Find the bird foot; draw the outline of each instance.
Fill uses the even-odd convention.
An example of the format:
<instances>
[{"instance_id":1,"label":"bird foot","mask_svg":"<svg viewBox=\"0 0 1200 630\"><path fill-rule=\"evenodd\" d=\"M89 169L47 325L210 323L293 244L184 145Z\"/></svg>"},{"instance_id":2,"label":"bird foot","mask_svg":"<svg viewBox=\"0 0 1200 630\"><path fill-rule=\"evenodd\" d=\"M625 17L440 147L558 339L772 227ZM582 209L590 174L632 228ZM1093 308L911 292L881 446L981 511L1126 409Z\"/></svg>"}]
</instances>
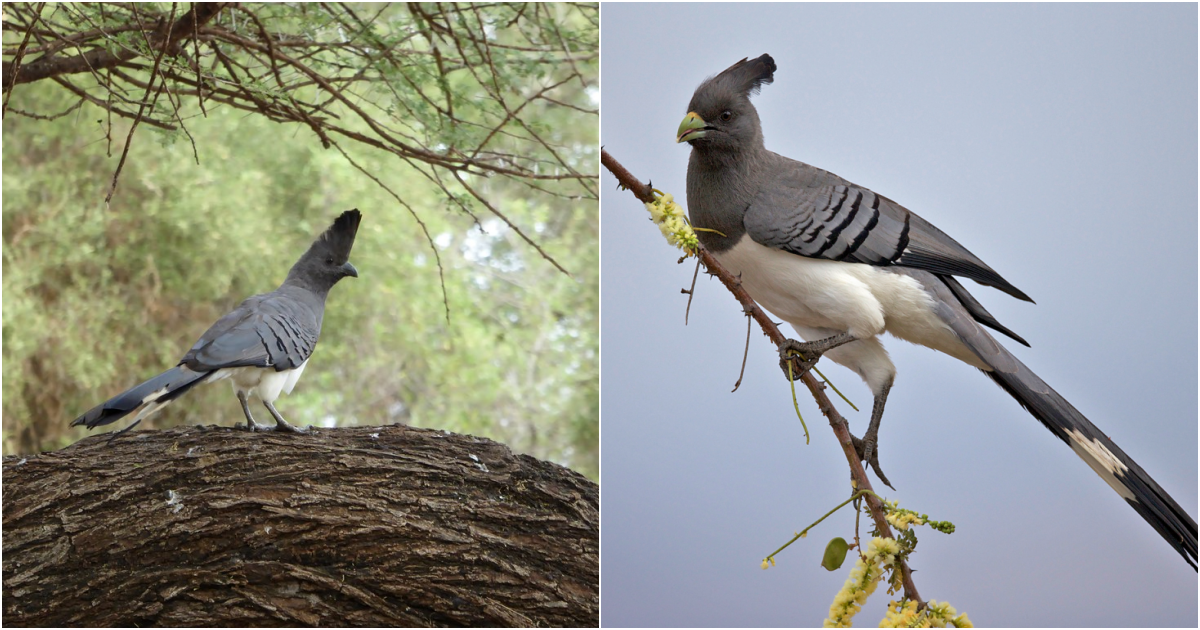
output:
<instances>
[{"instance_id":1,"label":"bird foot","mask_svg":"<svg viewBox=\"0 0 1200 630\"><path fill-rule=\"evenodd\" d=\"M883 483L893 490L895 489L882 471L878 461L877 440L876 436L866 434L862 440L851 435L851 439L854 447L861 461L866 462L878 478Z\"/></svg>"},{"instance_id":2,"label":"bird foot","mask_svg":"<svg viewBox=\"0 0 1200 630\"><path fill-rule=\"evenodd\" d=\"M791 380L798 380L814 366L820 358L822 351L817 348L813 342L803 342L792 339L786 339L778 347L780 358L779 363L785 377Z\"/></svg>"},{"instance_id":3,"label":"bird foot","mask_svg":"<svg viewBox=\"0 0 1200 630\"><path fill-rule=\"evenodd\" d=\"M825 352L845 344L855 341L855 337L848 333L840 333L832 336L814 341L803 342L792 339L786 339L779 345L780 361L780 366L786 377L790 376L790 380L797 380L813 367ZM789 376L789 363L791 367Z\"/></svg>"},{"instance_id":4,"label":"bird foot","mask_svg":"<svg viewBox=\"0 0 1200 630\"><path fill-rule=\"evenodd\" d=\"M269 430L288 432L298 434L309 434L312 427L298 427L285 422L280 422L275 426L270 428Z\"/></svg>"}]
</instances>

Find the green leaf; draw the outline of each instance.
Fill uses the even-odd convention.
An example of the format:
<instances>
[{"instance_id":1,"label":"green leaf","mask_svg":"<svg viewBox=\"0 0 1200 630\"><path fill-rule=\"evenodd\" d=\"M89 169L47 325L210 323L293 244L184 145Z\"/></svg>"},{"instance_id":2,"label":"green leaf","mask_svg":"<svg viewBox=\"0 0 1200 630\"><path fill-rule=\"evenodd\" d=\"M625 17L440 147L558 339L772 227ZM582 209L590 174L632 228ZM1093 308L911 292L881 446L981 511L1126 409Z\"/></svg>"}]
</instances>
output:
<instances>
[{"instance_id":1,"label":"green leaf","mask_svg":"<svg viewBox=\"0 0 1200 630\"><path fill-rule=\"evenodd\" d=\"M845 560L849 546L846 540L840 537L836 537L829 542L826 547L822 559L821 566L830 571L836 570L841 567Z\"/></svg>"}]
</instances>

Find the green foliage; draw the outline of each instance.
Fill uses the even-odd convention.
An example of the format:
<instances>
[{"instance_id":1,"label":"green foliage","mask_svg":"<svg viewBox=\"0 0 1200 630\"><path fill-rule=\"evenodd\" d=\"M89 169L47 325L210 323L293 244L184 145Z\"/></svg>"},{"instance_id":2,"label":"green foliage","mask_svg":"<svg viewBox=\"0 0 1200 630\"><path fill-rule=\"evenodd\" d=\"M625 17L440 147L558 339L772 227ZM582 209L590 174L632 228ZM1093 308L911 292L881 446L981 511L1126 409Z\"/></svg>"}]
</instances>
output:
<instances>
[{"instance_id":1,"label":"green foliage","mask_svg":"<svg viewBox=\"0 0 1200 630\"><path fill-rule=\"evenodd\" d=\"M848 541L841 537L835 537L829 541L824 551L821 566L829 571L834 571L841 567L845 560L849 547Z\"/></svg>"},{"instance_id":2,"label":"green foliage","mask_svg":"<svg viewBox=\"0 0 1200 630\"><path fill-rule=\"evenodd\" d=\"M89 104L50 122L7 114L3 152L3 418L5 454L58 448L87 434L65 425L88 408L174 364L206 327L246 297L274 289L309 243L340 211L357 206L365 215L352 258L361 276L339 283L330 296L321 341L299 387L277 405L293 424L349 425L400 422L486 436L540 458L550 459L598 477L598 203L586 195L565 196L513 178L466 175L466 181L572 275L564 275L470 195L437 182L437 172L382 151L344 144L347 155L402 198L413 212L301 126L210 103L205 116L187 101L180 112L195 143L185 133L138 126L110 208L103 205L129 125L114 119L108 144L106 111ZM488 133L463 121L504 111L481 94L455 92L469 81L449 74L458 123L449 122L421 98L387 105L401 117L415 111L407 131L448 146L474 146ZM567 162L586 174L596 172L597 117L539 100L526 107ZM149 427L193 423L233 425L243 416L227 385L201 387L146 422ZM47 115L67 110L76 99L45 80L14 90L11 107ZM538 68L513 61L501 79L516 82L535 76ZM377 38L417 37L378 20L372 27ZM413 66L406 70L415 81L436 85L440 74ZM521 147L517 139L500 133L487 144L489 149ZM572 23L562 36L586 42L589 25ZM595 80L599 61L579 61L579 71ZM444 298L434 248L446 275ZM435 244L428 243L414 212L426 226Z\"/></svg>"}]
</instances>

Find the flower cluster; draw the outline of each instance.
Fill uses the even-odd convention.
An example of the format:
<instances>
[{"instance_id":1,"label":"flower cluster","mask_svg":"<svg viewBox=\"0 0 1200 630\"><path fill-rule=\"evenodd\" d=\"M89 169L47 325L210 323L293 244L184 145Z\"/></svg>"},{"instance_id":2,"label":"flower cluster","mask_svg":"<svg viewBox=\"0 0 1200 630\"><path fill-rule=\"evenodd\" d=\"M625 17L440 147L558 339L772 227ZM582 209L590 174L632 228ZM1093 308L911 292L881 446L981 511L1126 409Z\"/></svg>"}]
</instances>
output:
<instances>
[{"instance_id":1,"label":"flower cluster","mask_svg":"<svg viewBox=\"0 0 1200 630\"><path fill-rule=\"evenodd\" d=\"M888 523L900 530L908 530L910 525L923 525L925 521L914 513L905 511L906 512L889 512L885 515Z\"/></svg>"},{"instance_id":2,"label":"flower cluster","mask_svg":"<svg viewBox=\"0 0 1200 630\"><path fill-rule=\"evenodd\" d=\"M663 194L650 203L645 204L653 222L658 225L668 243L681 249L688 255L695 255L699 244L696 234L688 223L681 206L673 201L673 194Z\"/></svg>"},{"instance_id":3,"label":"flower cluster","mask_svg":"<svg viewBox=\"0 0 1200 630\"><path fill-rule=\"evenodd\" d=\"M884 569L896 569L896 554L900 552L900 546L894 539L877 537L871 539L867 549L857 561L842 589L837 594L830 609L830 617L824 621L824 627L850 627L853 618L876 588L883 575Z\"/></svg>"},{"instance_id":4,"label":"flower cluster","mask_svg":"<svg viewBox=\"0 0 1200 630\"><path fill-rule=\"evenodd\" d=\"M955 528L953 524L947 521L934 521L924 514L918 514L911 510L899 508L896 500L891 501L884 501L884 508L887 513L885 518L894 527L902 531L907 531L910 525L927 525L933 529L948 534L952 534Z\"/></svg>"},{"instance_id":5,"label":"flower cluster","mask_svg":"<svg viewBox=\"0 0 1200 630\"><path fill-rule=\"evenodd\" d=\"M958 628L972 628L973 626L965 613L959 614L950 604L930 601L924 610L918 612L918 604L914 601L897 602L893 601L889 605L887 614L881 622L879 627L894 628L943 628L948 625Z\"/></svg>"}]
</instances>

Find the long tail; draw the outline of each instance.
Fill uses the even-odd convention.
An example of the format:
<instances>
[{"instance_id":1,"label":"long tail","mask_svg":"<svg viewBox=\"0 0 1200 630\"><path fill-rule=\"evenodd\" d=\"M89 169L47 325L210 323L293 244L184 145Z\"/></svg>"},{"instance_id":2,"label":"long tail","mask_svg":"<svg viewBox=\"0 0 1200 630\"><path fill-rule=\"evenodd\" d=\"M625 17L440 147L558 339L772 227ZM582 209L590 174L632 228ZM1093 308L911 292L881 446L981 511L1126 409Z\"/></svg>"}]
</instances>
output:
<instances>
[{"instance_id":1,"label":"long tail","mask_svg":"<svg viewBox=\"0 0 1200 630\"><path fill-rule=\"evenodd\" d=\"M1065 442L1103 479L1123 498L1195 569L1197 556L1197 524L1140 466L1060 395L1017 359L1005 351L1013 363L1004 362L1007 369L994 369L986 373L1053 433Z\"/></svg>"},{"instance_id":2,"label":"long tail","mask_svg":"<svg viewBox=\"0 0 1200 630\"><path fill-rule=\"evenodd\" d=\"M183 366L177 366L126 391L93 408L71 422L70 426L84 425L89 429L117 421L132 412L141 408L136 421L141 420L203 381L211 373L193 371Z\"/></svg>"}]
</instances>

